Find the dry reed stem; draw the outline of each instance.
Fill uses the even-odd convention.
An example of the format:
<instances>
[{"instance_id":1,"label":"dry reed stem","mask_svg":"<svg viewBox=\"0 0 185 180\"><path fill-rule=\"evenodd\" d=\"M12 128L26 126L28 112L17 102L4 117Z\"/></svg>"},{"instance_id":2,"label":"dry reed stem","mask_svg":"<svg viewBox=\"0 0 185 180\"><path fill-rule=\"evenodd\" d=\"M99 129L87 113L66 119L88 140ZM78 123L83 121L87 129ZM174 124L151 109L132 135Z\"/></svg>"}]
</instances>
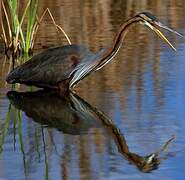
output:
<instances>
[{"instance_id":1,"label":"dry reed stem","mask_svg":"<svg viewBox=\"0 0 185 180\"><path fill-rule=\"evenodd\" d=\"M39 27L43 19L47 12L48 12L49 15L52 20L52 21L55 26L57 30L57 33L59 29L64 35L70 45L71 45L71 42L65 31L64 31L62 27L61 27L57 24L56 23L52 14L50 10L48 9L50 8L46 8L46 9L42 14L40 18L39 18L37 23L34 27L33 30L34 28L32 36L33 40L33 44L34 44L36 35ZM34 36L35 34L35 38Z\"/></svg>"},{"instance_id":2,"label":"dry reed stem","mask_svg":"<svg viewBox=\"0 0 185 180\"><path fill-rule=\"evenodd\" d=\"M4 26L2 22L3 22L2 17L2 1L0 4L0 19L2 30L3 35L2 33L1 35L1 39L5 41L4 42L7 46L7 41L5 31Z\"/></svg>"},{"instance_id":3,"label":"dry reed stem","mask_svg":"<svg viewBox=\"0 0 185 180\"><path fill-rule=\"evenodd\" d=\"M3 0L1 3L5 16L6 21L7 23L9 35L9 39L11 40L12 36L10 24L7 11L6 10ZM9 47L11 43L8 45L8 42L6 37L6 33L5 32L3 23L2 19L2 15L1 13L1 18L2 30L4 31L3 34L5 42L7 47Z\"/></svg>"},{"instance_id":4,"label":"dry reed stem","mask_svg":"<svg viewBox=\"0 0 185 180\"><path fill-rule=\"evenodd\" d=\"M12 35L10 23L9 19L8 14L3 1L0 4L0 8L3 9L3 13L4 12L7 25L8 29L9 37L9 43L8 41L7 34L6 36L4 25L2 19L2 12L0 12L0 19L2 23L1 24L3 33L2 35L2 39L3 39L6 46L6 48L10 48L12 46L12 42L15 47L14 48L14 53L18 50L19 42L19 36L22 24L25 17L26 13L31 1L29 0L27 4L23 13L23 15L17 29L16 36L14 40L12 39ZM60 30L64 35L70 45L71 45L71 42L69 38L63 28L57 24L56 23L52 14L48 7L42 14L40 18L38 19L37 17L37 23L33 26L33 30L31 36L31 42L30 49L33 49L34 44L36 37L37 32L39 27L40 27L41 21L42 23L44 16L45 18L46 13L48 13L58 33L59 33ZM21 40L24 41L24 38ZM24 43L23 41L22 43Z\"/></svg>"},{"instance_id":5,"label":"dry reed stem","mask_svg":"<svg viewBox=\"0 0 185 180\"><path fill-rule=\"evenodd\" d=\"M48 12L54 24L57 28L58 29L61 31L62 31L62 32L66 38L69 44L71 45L71 41L70 40L65 32L62 27L61 27L57 24L56 23L52 14L51 13L51 12L48 8Z\"/></svg>"},{"instance_id":6,"label":"dry reed stem","mask_svg":"<svg viewBox=\"0 0 185 180\"><path fill-rule=\"evenodd\" d=\"M8 27L8 29L10 40L12 37L11 29L10 22L8 16L8 14L5 7L4 2L2 0L2 5L5 15Z\"/></svg>"}]
</instances>

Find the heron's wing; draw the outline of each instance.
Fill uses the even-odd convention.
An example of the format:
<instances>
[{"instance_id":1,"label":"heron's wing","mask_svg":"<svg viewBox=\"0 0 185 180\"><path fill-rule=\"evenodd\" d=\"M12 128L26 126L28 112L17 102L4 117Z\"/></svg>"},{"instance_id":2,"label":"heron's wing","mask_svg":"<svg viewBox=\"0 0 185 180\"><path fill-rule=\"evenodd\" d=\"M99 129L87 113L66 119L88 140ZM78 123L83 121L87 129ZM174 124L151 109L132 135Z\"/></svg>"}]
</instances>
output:
<instances>
[{"instance_id":1,"label":"heron's wing","mask_svg":"<svg viewBox=\"0 0 185 180\"><path fill-rule=\"evenodd\" d=\"M98 70L104 66L105 65L101 65L100 60L103 54L105 53L106 49L101 49L101 50L97 52L98 53L91 55L93 54L84 57L80 63L76 66L72 72L73 74L74 72L74 75L71 81L70 82L70 87L73 87L75 85L81 80L87 76L90 75L91 72ZM100 68L98 67L101 66Z\"/></svg>"},{"instance_id":2,"label":"heron's wing","mask_svg":"<svg viewBox=\"0 0 185 180\"><path fill-rule=\"evenodd\" d=\"M21 83L39 85L39 83L42 84L55 85L59 82L68 78L75 67L80 63L83 58L91 53L89 50L81 46L77 45L70 45L66 46L49 49L37 55L32 57L30 60L18 67L13 70L8 76L8 78L12 78Z\"/></svg>"}]
</instances>

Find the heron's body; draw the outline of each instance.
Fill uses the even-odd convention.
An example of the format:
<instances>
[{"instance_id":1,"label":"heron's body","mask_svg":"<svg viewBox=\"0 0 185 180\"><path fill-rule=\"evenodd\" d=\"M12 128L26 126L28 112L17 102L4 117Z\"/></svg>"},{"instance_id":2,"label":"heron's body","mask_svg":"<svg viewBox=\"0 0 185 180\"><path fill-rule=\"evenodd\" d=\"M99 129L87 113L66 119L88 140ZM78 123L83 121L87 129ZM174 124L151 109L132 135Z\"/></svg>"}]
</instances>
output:
<instances>
[{"instance_id":1,"label":"heron's body","mask_svg":"<svg viewBox=\"0 0 185 180\"><path fill-rule=\"evenodd\" d=\"M9 74L9 78L12 84L13 83L19 83L28 85L32 85L43 88L65 88L65 89L69 88L69 83L72 77L73 77L73 73L72 73L76 66L80 64L85 58L93 55L95 55L88 50L88 49L82 46L78 45L67 45L67 46L52 48L45 51L32 57L31 59L22 65L17 67Z\"/></svg>"},{"instance_id":2,"label":"heron's body","mask_svg":"<svg viewBox=\"0 0 185 180\"><path fill-rule=\"evenodd\" d=\"M70 45L49 49L37 55L33 56L30 60L18 67L11 71L7 77L7 82L12 84L15 83L19 83L28 85L32 85L43 88L58 88L63 91L67 91L81 80L92 72L100 69L108 63L115 55L118 51L127 32L130 26L138 22L142 23L147 26L154 31L174 49L175 49L171 44L164 36L155 26L162 27L175 33L179 35L178 33L161 24L153 15L147 12L143 12L131 18L124 23L116 34L114 38L113 43L107 48L101 50L96 53L92 53L86 48L82 46L78 45Z\"/></svg>"}]
</instances>

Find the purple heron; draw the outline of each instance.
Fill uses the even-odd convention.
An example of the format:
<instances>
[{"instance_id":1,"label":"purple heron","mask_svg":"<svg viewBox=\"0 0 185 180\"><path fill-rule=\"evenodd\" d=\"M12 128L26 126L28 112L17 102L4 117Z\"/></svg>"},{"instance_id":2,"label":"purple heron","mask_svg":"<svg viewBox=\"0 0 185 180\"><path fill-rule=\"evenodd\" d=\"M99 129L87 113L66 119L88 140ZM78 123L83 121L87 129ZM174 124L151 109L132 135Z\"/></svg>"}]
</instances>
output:
<instances>
[{"instance_id":1,"label":"purple heron","mask_svg":"<svg viewBox=\"0 0 185 180\"><path fill-rule=\"evenodd\" d=\"M91 73L100 69L110 62L120 49L122 42L130 27L134 24L138 23L142 24L146 26L153 31L163 40L174 50L176 49L173 46L158 28L163 28L176 34L182 36L177 32L171 29L159 22L155 16L148 12L143 12L138 14L124 22L118 32L117 32L111 45L95 53L93 53L86 48L82 46L78 45L68 45L49 49L34 56L28 61L12 70L8 75L6 81L11 84L18 83L22 84L31 85L43 88L51 88L58 89L63 92L67 91L76 85L78 82Z\"/></svg>"}]
</instances>

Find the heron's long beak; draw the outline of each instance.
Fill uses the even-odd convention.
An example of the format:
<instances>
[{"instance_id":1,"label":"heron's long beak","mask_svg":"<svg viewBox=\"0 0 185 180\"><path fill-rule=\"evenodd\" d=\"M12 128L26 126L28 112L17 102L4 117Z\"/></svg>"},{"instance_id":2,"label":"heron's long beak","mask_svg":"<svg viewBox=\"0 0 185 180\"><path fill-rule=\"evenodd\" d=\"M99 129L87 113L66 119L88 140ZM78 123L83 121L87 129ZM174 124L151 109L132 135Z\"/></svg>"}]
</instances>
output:
<instances>
[{"instance_id":1,"label":"heron's long beak","mask_svg":"<svg viewBox=\"0 0 185 180\"><path fill-rule=\"evenodd\" d=\"M175 47L174 47L164 35L161 31L151 24L149 22L145 21L144 24L150 28L152 30L163 40L174 50L176 51ZM160 27L165 29L178 35L182 37L182 35L175 31L160 23L161 22L156 22L155 24Z\"/></svg>"},{"instance_id":2,"label":"heron's long beak","mask_svg":"<svg viewBox=\"0 0 185 180\"><path fill-rule=\"evenodd\" d=\"M183 35L182 35L176 31L168 27L160 22L155 22L156 25L171 32L176 34L180 36L181 37L183 37Z\"/></svg>"}]
</instances>

